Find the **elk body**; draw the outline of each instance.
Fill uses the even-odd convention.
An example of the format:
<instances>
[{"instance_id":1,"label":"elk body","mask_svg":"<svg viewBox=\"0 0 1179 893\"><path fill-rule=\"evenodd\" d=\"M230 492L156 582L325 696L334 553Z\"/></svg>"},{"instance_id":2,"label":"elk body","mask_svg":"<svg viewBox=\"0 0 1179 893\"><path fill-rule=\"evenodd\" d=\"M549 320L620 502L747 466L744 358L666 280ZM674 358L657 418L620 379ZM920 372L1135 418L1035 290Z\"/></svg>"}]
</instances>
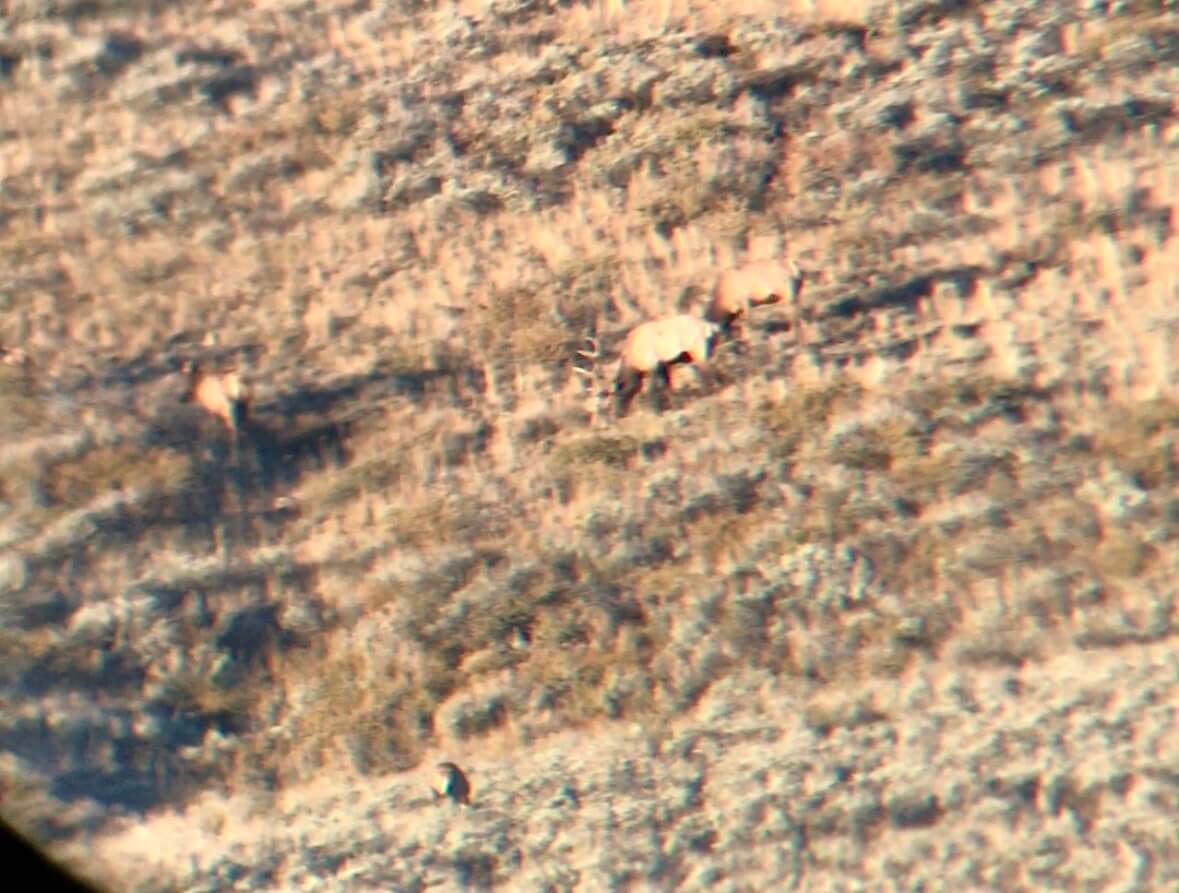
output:
<instances>
[{"instance_id":1,"label":"elk body","mask_svg":"<svg viewBox=\"0 0 1179 893\"><path fill-rule=\"evenodd\" d=\"M794 318L793 322L797 337L800 337L798 299L804 283L803 272L792 259L760 261L724 271L718 278L704 317L720 327L728 335L751 309L789 300Z\"/></svg>"},{"instance_id":2,"label":"elk body","mask_svg":"<svg viewBox=\"0 0 1179 893\"><path fill-rule=\"evenodd\" d=\"M671 387L671 366L690 363L700 377L719 381L718 374L706 365L713 355L722 328L709 321L687 313L643 322L630 331L623 342L613 389L617 417L624 416L649 377L654 376L653 385L666 391Z\"/></svg>"},{"instance_id":3,"label":"elk body","mask_svg":"<svg viewBox=\"0 0 1179 893\"><path fill-rule=\"evenodd\" d=\"M204 369L197 363L190 362L184 366L188 376L188 387L180 402L193 402L221 421L231 433L238 433L248 418L250 393L237 372L212 372Z\"/></svg>"}]
</instances>

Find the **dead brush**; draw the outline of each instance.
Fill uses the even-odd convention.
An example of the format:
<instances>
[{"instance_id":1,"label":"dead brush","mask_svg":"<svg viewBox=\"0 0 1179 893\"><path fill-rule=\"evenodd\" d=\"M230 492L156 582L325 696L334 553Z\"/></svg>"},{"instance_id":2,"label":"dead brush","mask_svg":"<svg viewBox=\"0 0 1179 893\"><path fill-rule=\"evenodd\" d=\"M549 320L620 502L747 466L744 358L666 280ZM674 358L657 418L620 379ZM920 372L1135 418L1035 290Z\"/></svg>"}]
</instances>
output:
<instances>
[{"instance_id":1,"label":"dead brush","mask_svg":"<svg viewBox=\"0 0 1179 893\"><path fill-rule=\"evenodd\" d=\"M0 387L11 393L21 393L28 395L32 393L34 372L32 358L24 348L0 345L0 367L8 367L0 370Z\"/></svg>"}]
</instances>

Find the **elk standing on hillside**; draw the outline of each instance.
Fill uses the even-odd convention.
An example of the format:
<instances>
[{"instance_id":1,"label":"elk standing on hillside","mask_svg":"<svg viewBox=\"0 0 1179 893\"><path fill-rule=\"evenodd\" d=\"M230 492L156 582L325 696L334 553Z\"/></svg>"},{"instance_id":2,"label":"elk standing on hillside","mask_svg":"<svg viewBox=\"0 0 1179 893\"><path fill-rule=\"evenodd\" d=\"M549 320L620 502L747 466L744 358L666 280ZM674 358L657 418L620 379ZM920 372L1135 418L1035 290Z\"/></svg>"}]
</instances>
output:
<instances>
[{"instance_id":1,"label":"elk standing on hillside","mask_svg":"<svg viewBox=\"0 0 1179 893\"><path fill-rule=\"evenodd\" d=\"M211 372L204 369L199 362L187 361L182 369L188 376L188 387L181 399L182 403L193 402L212 415L221 420L231 434L238 434L248 418L250 393L237 372Z\"/></svg>"},{"instance_id":2,"label":"elk standing on hillside","mask_svg":"<svg viewBox=\"0 0 1179 893\"><path fill-rule=\"evenodd\" d=\"M726 335L732 333L746 314L753 308L775 304L788 299L791 306L796 337L801 339L799 298L804 282L804 273L792 259L760 261L724 271L718 278L704 317L722 328Z\"/></svg>"},{"instance_id":3,"label":"elk standing on hillside","mask_svg":"<svg viewBox=\"0 0 1179 893\"><path fill-rule=\"evenodd\" d=\"M714 354L717 340L721 333L721 326L688 313L643 322L630 331L624 340L613 387L617 417L624 417L649 376L654 375L654 396L671 389L671 366L689 364L702 380L710 379L717 385L722 380L718 372L707 364ZM592 353L581 352L583 356L597 359L596 343ZM577 370L587 375L594 375L586 370Z\"/></svg>"}]
</instances>

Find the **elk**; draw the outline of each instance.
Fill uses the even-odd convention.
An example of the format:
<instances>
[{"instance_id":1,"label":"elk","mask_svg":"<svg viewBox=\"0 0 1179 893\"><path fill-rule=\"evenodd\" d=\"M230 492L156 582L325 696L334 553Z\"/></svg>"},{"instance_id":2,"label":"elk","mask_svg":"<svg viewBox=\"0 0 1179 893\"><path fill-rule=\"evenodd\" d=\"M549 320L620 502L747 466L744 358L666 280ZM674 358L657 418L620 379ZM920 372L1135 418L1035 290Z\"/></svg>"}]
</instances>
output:
<instances>
[{"instance_id":1,"label":"elk","mask_svg":"<svg viewBox=\"0 0 1179 893\"><path fill-rule=\"evenodd\" d=\"M181 369L189 376L187 389L180 402L185 403L194 402L207 412L221 421L232 434L238 434L248 418L250 391L236 371L224 372L209 372L199 362L187 361Z\"/></svg>"},{"instance_id":2,"label":"elk","mask_svg":"<svg viewBox=\"0 0 1179 893\"><path fill-rule=\"evenodd\" d=\"M433 792L435 801L445 798L451 799L455 804L470 805L470 784L464 772L454 762L443 762L436 765L437 770L431 787Z\"/></svg>"},{"instance_id":3,"label":"elk","mask_svg":"<svg viewBox=\"0 0 1179 893\"><path fill-rule=\"evenodd\" d=\"M774 304L789 299L794 319L793 324L797 337L801 337L798 300L804 283L804 273L792 259L755 262L723 271L718 278L705 313L705 318L721 327L725 334L730 334L744 316L753 308Z\"/></svg>"},{"instance_id":4,"label":"elk","mask_svg":"<svg viewBox=\"0 0 1179 893\"><path fill-rule=\"evenodd\" d=\"M716 370L706 365L713 356L722 328L717 324L690 314L680 314L642 322L628 333L621 347L619 362L613 385L617 418L625 415L649 376L654 375L655 392L671 390L671 366L689 364L700 378L720 383L721 377ZM583 356L596 361L598 354L597 343L591 339L591 352L578 351ZM593 376L593 372L577 368L582 374Z\"/></svg>"}]
</instances>

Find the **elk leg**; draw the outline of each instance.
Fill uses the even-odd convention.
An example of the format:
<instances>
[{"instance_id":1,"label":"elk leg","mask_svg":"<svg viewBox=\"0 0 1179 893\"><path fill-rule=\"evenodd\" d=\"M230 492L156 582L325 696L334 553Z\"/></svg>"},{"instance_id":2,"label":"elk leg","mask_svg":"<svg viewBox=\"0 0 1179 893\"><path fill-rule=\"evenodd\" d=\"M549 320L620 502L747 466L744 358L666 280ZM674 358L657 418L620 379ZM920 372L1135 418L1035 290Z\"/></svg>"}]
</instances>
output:
<instances>
[{"instance_id":1,"label":"elk leg","mask_svg":"<svg viewBox=\"0 0 1179 893\"><path fill-rule=\"evenodd\" d=\"M620 417L624 416L628 411L632 402L642 387L644 376L635 370L626 370L620 373L615 383L616 414Z\"/></svg>"},{"instance_id":2,"label":"elk leg","mask_svg":"<svg viewBox=\"0 0 1179 893\"><path fill-rule=\"evenodd\" d=\"M655 370L655 375L651 383L651 392L652 402L657 411L663 411L670 403L670 393L672 388L670 366L665 363L659 363Z\"/></svg>"},{"instance_id":3,"label":"elk leg","mask_svg":"<svg viewBox=\"0 0 1179 893\"><path fill-rule=\"evenodd\" d=\"M693 363L692 367L699 381L704 392L708 393L717 390L725 384L726 380L714 362Z\"/></svg>"},{"instance_id":4,"label":"elk leg","mask_svg":"<svg viewBox=\"0 0 1179 893\"><path fill-rule=\"evenodd\" d=\"M790 301L792 313L792 319L795 330L795 338L800 346L806 342L802 326L802 307L800 298L805 282L805 277L799 272L790 281L791 290Z\"/></svg>"}]
</instances>

